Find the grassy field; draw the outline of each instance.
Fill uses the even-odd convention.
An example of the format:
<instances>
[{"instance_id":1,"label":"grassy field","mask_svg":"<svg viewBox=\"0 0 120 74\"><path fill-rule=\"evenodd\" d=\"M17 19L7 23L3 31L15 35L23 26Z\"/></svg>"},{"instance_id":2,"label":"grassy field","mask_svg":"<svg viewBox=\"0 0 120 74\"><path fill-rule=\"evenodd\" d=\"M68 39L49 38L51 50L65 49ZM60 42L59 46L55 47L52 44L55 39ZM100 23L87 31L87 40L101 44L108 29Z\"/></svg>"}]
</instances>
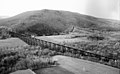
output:
<instances>
[{"instance_id":1,"label":"grassy field","mask_svg":"<svg viewBox=\"0 0 120 74\"><path fill-rule=\"evenodd\" d=\"M54 59L57 59L59 64L60 64L60 67L64 68L69 71L73 72L75 74L119 74L120 72L120 70L116 68L111 67L104 65L93 62L92 62L85 60L74 58L63 56L58 56L60 55L56 56L55 55Z\"/></svg>"},{"instance_id":2,"label":"grassy field","mask_svg":"<svg viewBox=\"0 0 120 74\"><path fill-rule=\"evenodd\" d=\"M0 40L0 47L14 47L19 46L28 45L26 43L21 40L17 38L10 38L8 39Z\"/></svg>"},{"instance_id":3,"label":"grassy field","mask_svg":"<svg viewBox=\"0 0 120 74\"><path fill-rule=\"evenodd\" d=\"M80 42L84 41L85 42L89 42L89 40L87 40L87 38L82 35L79 35L79 37L74 37L77 35L68 34L66 35L60 35L48 36L44 36L36 37L36 38L45 40L53 42L62 44L65 43L69 43Z\"/></svg>"},{"instance_id":4,"label":"grassy field","mask_svg":"<svg viewBox=\"0 0 120 74\"><path fill-rule=\"evenodd\" d=\"M34 74L34 72L29 69L25 70L22 70L16 71L12 73L9 74Z\"/></svg>"},{"instance_id":5,"label":"grassy field","mask_svg":"<svg viewBox=\"0 0 120 74\"><path fill-rule=\"evenodd\" d=\"M56 67L46 68L34 71L36 74L75 74L69 71L64 68L57 66L59 67Z\"/></svg>"}]
</instances>

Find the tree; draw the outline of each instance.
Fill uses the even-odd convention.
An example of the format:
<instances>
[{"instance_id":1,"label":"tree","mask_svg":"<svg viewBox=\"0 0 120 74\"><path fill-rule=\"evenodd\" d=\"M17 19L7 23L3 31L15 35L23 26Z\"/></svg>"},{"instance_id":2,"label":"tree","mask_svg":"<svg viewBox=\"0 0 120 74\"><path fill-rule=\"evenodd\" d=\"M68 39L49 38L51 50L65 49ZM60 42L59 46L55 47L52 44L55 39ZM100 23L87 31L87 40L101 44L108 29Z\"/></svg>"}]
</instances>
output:
<instances>
[{"instance_id":1,"label":"tree","mask_svg":"<svg viewBox=\"0 0 120 74\"><path fill-rule=\"evenodd\" d=\"M0 39L5 39L10 37L9 30L10 32L10 28L3 26L1 26L0 29Z\"/></svg>"},{"instance_id":2,"label":"tree","mask_svg":"<svg viewBox=\"0 0 120 74\"><path fill-rule=\"evenodd\" d=\"M105 39L104 36L97 34L93 34L87 37L87 38L91 40L98 40L96 41L100 40L104 40Z\"/></svg>"}]
</instances>

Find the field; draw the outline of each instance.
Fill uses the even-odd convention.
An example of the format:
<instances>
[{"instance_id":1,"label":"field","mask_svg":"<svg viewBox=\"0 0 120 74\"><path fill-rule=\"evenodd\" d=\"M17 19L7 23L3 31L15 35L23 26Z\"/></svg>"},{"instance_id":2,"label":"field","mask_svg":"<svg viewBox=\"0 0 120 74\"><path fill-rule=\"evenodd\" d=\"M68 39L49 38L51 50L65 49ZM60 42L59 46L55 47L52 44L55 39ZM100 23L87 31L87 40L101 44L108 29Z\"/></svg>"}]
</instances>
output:
<instances>
[{"instance_id":1,"label":"field","mask_svg":"<svg viewBox=\"0 0 120 74\"><path fill-rule=\"evenodd\" d=\"M85 60L78 59L64 56L58 55L59 56L54 56L53 58L58 60L59 65L60 64L58 67L48 68L42 69L40 70L36 70L35 73L40 74L119 74L120 70L112 67L107 66L92 62Z\"/></svg>"},{"instance_id":2,"label":"field","mask_svg":"<svg viewBox=\"0 0 120 74\"><path fill-rule=\"evenodd\" d=\"M73 72L75 74L119 74L120 70L118 69L117 69L107 66L92 62L85 60L78 59L64 56L58 56L60 55L56 56L53 58L58 59L58 63L60 63L60 67L67 69L69 71Z\"/></svg>"},{"instance_id":3,"label":"field","mask_svg":"<svg viewBox=\"0 0 120 74\"><path fill-rule=\"evenodd\" d=\"M35 73L40 74L119 74L120 70L115 68L104 65L103 65L96 63L85 60L73 58L59 55L55 56L53 58L58 60L59 65L60 64L58 67L47 68L39 70L36 70Z\"/></svg>"},{"instance_id":4,"label":"field","mask_svg":"<svg viewBox=\"0 0 120 74\"><path fill-rule=\"evenodd\" d=\"M10 39L0 40L0 47L14 47L19 46L28 45L26 43L21 40L17 38L8 38Z\"/></svg>"},{"instance_id":5,"label":"field","mask_svg":"<svg viewBox=\"0 0 120 74\"><path fill-rule=\"evenodd\" d=\"M75 74L73 72L69 71L66 69L59 66L56 67L46 68L44 68L39 70L35 70L35 73L38 74Z\"/></svg>"},{"instance_id":6,"label":"field","mask_svg":"<svg viewBox=\"0 0 120 74\"><path fill-rule=\"evenodd\" d=\"M65 44L69 43L82 42L93 42L91 43L98 42L106 42L110 40L119 40L120 38L120 32L109 32L111 33L107 32L102 34L105 38L104 40L92 40L88 39L88 36L92 35L92 32L90 32L86 31L81 33L77 32L79 33L76 32L63 35L59 35L45 36L37 36L36 38L45 40L53 42L62 44L67 43ZM97 35L96 32L95 34Z\"/></svg>"},{"instance_id":7,"label":"field","mask_svg":"<svg viewBox=\"0 0 120 74\"><path fill-rule=\"evenodd\" d=\"M29 69L25 70L20 70L9 74L34 74L34 72L33 72Z\"/></svg>"},{"instance_id":8,"label":"field","mask_svg":"<svg viewBox=\"0 0 120 74\"><path fill-rule=\"evenodd\" d=\"M80 35L69 34L65 34L67 35L58 35L48 36L44 36L36 37L36 38L45 40L57 43L62 44L69 43L80 42L84 41L82 42L91 42L88 40L87 39L84 35L78 34ZM79 37L76 37L77 36Z\"/></svg>"}]
</instances>

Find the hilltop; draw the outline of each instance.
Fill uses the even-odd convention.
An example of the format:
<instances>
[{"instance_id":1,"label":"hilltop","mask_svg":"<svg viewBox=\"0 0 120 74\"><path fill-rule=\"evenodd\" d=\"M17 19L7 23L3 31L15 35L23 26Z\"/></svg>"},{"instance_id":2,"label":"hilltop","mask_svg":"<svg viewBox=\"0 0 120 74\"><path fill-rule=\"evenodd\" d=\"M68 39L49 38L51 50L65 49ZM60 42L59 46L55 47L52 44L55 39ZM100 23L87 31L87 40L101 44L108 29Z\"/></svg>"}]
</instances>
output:
<instances>
[{"instance_id":1,"label":"hilltop","mask_svg":"<svg viewBox=\"0 0 120 74\"><path fill-rule=\"evenodd\" d=\"M0 21L0 26L7 26L12 28L13 29L14 29L19 32L26 32L33 33L39 35L44 35L42 34L48 35L56 33L60 33L66 31L68 29L70 32L71 27L77 27L82 28L95 29L101 31L101 30L114 31L119 31L120 29L120 21L116 20L107 19L99 18L91 16L81 14L73 12L65 11L51 10L46 9L42 10L30 11L19 14L13 17L8 18L1 20Z\"/></svg>"}]
</instances>

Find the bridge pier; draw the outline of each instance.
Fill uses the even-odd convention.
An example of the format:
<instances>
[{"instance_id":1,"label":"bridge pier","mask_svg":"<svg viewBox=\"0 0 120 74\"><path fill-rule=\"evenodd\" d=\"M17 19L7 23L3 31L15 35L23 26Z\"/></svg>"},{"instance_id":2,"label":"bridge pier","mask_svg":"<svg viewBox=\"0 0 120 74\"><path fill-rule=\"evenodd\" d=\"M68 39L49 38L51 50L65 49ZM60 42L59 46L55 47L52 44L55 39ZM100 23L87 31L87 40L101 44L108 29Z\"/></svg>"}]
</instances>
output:
<instances>
[{"instance_id":1,"label":"bridge pier","mask_svg":"<svg viewBox=\"0 0 120 74\"><path fill-rule=\"evenodd\" d=\"M32 37L32 45L35 45L34 40Z\"/></svg>"},{"instance_id":2,"label":"bridge pier","mask_svg":"<svg viewBox=\"0 0 120 74\"><path fill-rule=\"evenodd\" d=\"M50 50L51 48L50 42L47 42L47 45Z\"/></svg>"},{"instance_id":3,"label":"bridge pier","mask_svg":"<svg viewBox=\"0 0 120 74\"><path fill-rule=\"evenodd\" d=\"M29 38L30 42L30 45L34 45L32 44L33 42L32 38Z\"/></svg>"},{"instance_id":4,"label":"bridge pier","mask_svg":"<svg viewBox=\"0 0 120 74\"><path fill-rule=\"evenodd\" d=\"M53 50L56 50L56 44L52 43L53 46Z\"/></svg>"},{"instance_id":5,"label":"bridge pier","mask_svg":"<svg viewBox=\"0 0 120 74\"><path fill-rule=\"evenodd\" d=\"M39 39L39 44L42 45L41 39L40 41Z\"/></svg>"},{"instance_id":6,"label":"bridge pier","mask_svg":"<svg viewBox=\"0 0 120 74\"><path fill-rule=\"evenodd\" d=\"M49 47L47 45L47 41L44 41L44 47Z\"/></svg>"},{"instance_id":7,"label":"bridge pier","mask_svg":"<svg viewBox=\"0 0 120 74\"><path fill-rule=\"evenodd\" d=\"M60 46L60 52L65 53L66 51L66 47L62 46Z\"/></svg>"},{"instance_id":8,"label":"bridge pier","mask_svg":"<svg viewBox=\"0 0 120 74\"><path fill-rule=\"evenodd\" d=\"M41 44L44 48L44 43L42 39L41 42Z\"/></svg>"},{"instance_id":9,"label":"bridge pier","mask_svg":"<svg viewBox=\"0 0 120 74\"><path fill-rule=\"evenodd\" d=\"M37 46L37 39L36 38L32 38L34 39L34 45Z\"/></svg>"},{"instance_id":10,"label":"bridge pier","mask_svg":"<svg viewBox=\"0 0 120 74\"><path fill-rule=\"evenodd\" d=\"M59 49L59 45L55 44L55 47L58 51Z\"/></svg>"},{"instance_id":11,"label":"bridge pier","mask_svg":"<svg viewBox=\"0 0 120 74\"><path fill-rule=\"evenodd\" d=\"M26 37L26 42L29 43L28 37L27 39Z\"/></svg>"},{"instance_id":12,"label":"bridge pier","mask_svg":"<svg viewBox=\"0 0 120 74\"><path fill-rule=\"evenodd\" d=\"M37 46L41 45L39 43L39 39L36 39Z\"/></svg>"},{"instance_id":13,"label":"bridge pier","mask_svg":"<svg viewBox=\"0 0 120 74\"><path fill-rule=\"evenodd\" d=\"M67 48L66 46L65 51L68 52L69 50L68 46Z\"/></svg>"}]
</instances>

